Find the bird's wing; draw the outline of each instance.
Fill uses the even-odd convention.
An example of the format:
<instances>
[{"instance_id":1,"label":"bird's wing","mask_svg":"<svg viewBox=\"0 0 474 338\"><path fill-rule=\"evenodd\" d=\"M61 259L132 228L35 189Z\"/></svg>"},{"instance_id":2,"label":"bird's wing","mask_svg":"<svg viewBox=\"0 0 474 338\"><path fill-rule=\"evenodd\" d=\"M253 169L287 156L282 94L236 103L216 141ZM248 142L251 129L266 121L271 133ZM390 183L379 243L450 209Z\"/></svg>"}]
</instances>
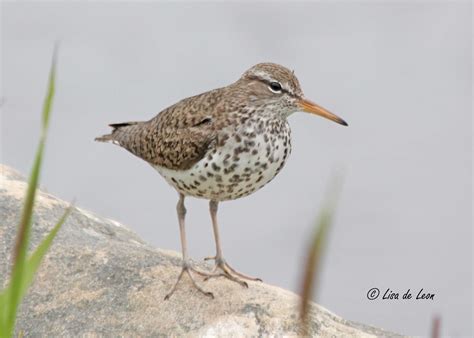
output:
<instances>
[{"instance_id":1,"label":"bird's wing","mask_svg":"<svg viewBox=\"0 0 474 338\"><path fill-rule=\"evenodd\" d=\"M213 114L214 106L209 104L209 96L204 98L202 94L184 100L164 110L154 118L146 122L122 123L112 125L114 129L112 134L101 137L99 141L110 141L117 144L153 165L161 166L169 169L180 170L188 169L205 156L210 148L216 144L216 134L214 126L214 118ZM213 93L208 91L208 95Z\"/></svg>"},{"instance_id":2,"label":"bird's wing","mask_svg":"<svg viewBox=\"0 0 474 338\"><path fill-rule=\"evenodd\" d=\"M174 128L166 128L162 129L155 135L154 139L149 146L149 150L153 149L153 155L146 159L150 163L170 169L181 170L185 170L191 167L205 156L210 148L215 144L215 134L211 125L212 119L208 117L202 117L199 121L192 125L176 129Z\"/></svg>"}]
</instances>

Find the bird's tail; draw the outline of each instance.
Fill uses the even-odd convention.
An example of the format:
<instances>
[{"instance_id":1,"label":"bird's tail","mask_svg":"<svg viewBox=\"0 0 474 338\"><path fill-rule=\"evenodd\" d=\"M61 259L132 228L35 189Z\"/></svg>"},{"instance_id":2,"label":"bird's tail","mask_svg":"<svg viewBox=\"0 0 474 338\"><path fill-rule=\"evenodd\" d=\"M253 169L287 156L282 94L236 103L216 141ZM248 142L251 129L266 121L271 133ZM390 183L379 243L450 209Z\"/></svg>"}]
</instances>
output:
<instances>
[{"instance_id":1,"label":"bird's tail","mask_svg":"<svg viewBox=\"0 0 474 338\"><path fill-rule=\"evenodd\" d=\"M117 141L116 136L118 136L117 133L121 128L129 126L138 124L140 122L123 122L125 123L121 123L109 124L109 126L113 128L112 133L103 135L95 138L95 141L102 142L112 142ZM119 142L114 142L117 143Z\"/></svg>"},{"instance_id":2,"label":"bird's tail","mask_svg":"<svg viewBox=\"0 0 474 338\"><path fill-rule=\"evenodd\" d=\"M97 137L93 140L100 142L109 142L113 140L113 138L112 134L106 134L99 137Z\"/></svg>"}]
</instances>

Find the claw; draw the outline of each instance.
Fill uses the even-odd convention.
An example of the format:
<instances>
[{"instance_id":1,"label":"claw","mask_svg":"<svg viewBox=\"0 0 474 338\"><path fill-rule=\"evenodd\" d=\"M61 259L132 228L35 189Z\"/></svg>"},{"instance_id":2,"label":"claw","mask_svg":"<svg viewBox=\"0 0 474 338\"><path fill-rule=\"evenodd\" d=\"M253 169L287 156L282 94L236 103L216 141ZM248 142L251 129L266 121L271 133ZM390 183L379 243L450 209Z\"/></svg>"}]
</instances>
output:
<instances>
[{"instance_id":1,"label":"claw","mask_svg":"<svg viewBox=\"0 0 474 338\"><path fill-rule=\"evenodd\" d=\"M248 279L249 280L262 282L262 279L254 277L249 276L239 272L234 269L229 265L226 263L225 263L227 267L231 272L244 279Z\"/></svg>"},{"instance_id":2,"label":"claw","mask_svg":"<svg viewBox=\"0 0 474 338\"><path fill-rule=\"evenodd\" d=\"M247 279L254 281L263 281L259 278L256 278L245 275L239 272L234 269L221 258L217 259L214 255L214 257L205 257L207 258L216 260L216 264L212 272L205 277L203 281L207 281L212 278L223 277L235 282L248 289L248 283L239 278Z\"/></svg>"},{"instance_id":3,"label":"claw","mask_svg":"<svg viewBox=\"0 0 474 338\"><path fill-rule=\"evenodd\" d=\"M185 273L188 275L191 280L192 283L197 290L204 295L213 299L214 299L214 296L212 292L208 292L203 289L198 285L190 271L191 270L201 275L207 276L209 274L204 272L203 272L191 267L186 263L183 263L182 269L179 275L177 280L170 291L164 298L164 300L168 300L174 293L176 290L178 285L184 274Z\"/></svg>"}]
</instances>

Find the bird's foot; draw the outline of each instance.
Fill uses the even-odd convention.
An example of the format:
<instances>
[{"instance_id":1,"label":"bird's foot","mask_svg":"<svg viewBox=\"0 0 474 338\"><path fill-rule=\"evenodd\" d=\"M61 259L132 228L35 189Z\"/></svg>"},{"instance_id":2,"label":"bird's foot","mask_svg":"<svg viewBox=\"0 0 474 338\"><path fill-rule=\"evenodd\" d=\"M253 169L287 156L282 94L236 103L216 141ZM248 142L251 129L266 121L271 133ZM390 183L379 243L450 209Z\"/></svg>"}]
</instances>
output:
<instances>
[{"instance_id":1,"label":"bird's foot","mask_svg":"<svg viewBox=\"0 0 474 338\"><path fill-rule=\"evenodd\" d=\"M184 274L187 274L195 288L201 293L213 299L214 297L213 293L211 292L206 291L201 287L198 285L191 272L194 272L200 275L205 277L209 276L209 273L202 271L199 270L190 266L189 262L185 261L184 260L182 267L182 268L177 280L172 288L169 293L165 296L164 300L168 300L173 294L176 290L178 285Z\"/></svg>"},{"instance_id":2,"label":"bird's foot","mask_svg":"<svg viewBox=\"0 0 474 338\"><path fill-rule=\"evenodd\" d=\"M252 281L263 281L259 278L257 278L246 275L237 271L233 268L222 258L217 258L215 256L211 257L207 257L203 260L215 260L215 266L212 272L205 277L204 280L205 282L211 278L224 277L239 284L244 287L248 288L248 283L241 279L246 279Z\"/></svg>"}]
</instances>

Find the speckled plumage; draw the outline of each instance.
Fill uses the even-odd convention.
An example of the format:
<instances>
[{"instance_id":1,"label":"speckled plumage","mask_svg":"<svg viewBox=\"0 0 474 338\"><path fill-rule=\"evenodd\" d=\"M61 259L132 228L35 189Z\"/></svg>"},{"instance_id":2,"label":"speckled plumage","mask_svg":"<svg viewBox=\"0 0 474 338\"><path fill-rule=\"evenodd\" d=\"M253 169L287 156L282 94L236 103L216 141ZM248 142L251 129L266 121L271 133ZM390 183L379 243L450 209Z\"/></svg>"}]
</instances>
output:
<instances>
[{"instance_id":1,"label":"speckled plumage","mask_svg":"<svg viewBox=\"0 0 474 338\"><path fill-rule=\"evenodd\" d=\"M269 82L276 80L285 85L291 93L298 95L302 94L298 81L292 72L285 68L274 64L259 64L248 71L236 82L228 86L185 99L167 108L149 121L112 124L113 133L98 139L114 142L149 163L178 191L185 195L221 201L243 197L259 189L273 178L282 168L291 151L290 128L286 119L289 114L285 105L276 105L271 100L269 104L264 100L276 95L267 89Z\"/></svg>"},{"instance_id":2,"label":"speckled plumage","mask_svg":"<svg viewBox=\"0 0 474 338\"><path fill-rule=\"evenodd\" d=\"M258 280L235 271L223 258L217 221L218 202L244 197L260 189L277 175L284 165L291 151L290 128L286 118L299 109L323 116L341 124L347 125L343 120L304 98L298 81L293 72L282 66L271 63L260 63L249 69L235 82L227 86L185 99L165 109L149 121L112 124L113 132L95 140L115 143L151 164L178 192L180 197L177 207L183 257L183 267L177 281L165 299L173 294L184 273L188 274L196 289L209 297L213 294L203 290L196 282L191 272L211 278L223 276L244 286L249 286L241 279ZM216 245L215 268L213 272L204 272L191 267L188 257L185 230L185 196L204 198L210 200L210 209Z\"/></svg>"}]
</instances>

